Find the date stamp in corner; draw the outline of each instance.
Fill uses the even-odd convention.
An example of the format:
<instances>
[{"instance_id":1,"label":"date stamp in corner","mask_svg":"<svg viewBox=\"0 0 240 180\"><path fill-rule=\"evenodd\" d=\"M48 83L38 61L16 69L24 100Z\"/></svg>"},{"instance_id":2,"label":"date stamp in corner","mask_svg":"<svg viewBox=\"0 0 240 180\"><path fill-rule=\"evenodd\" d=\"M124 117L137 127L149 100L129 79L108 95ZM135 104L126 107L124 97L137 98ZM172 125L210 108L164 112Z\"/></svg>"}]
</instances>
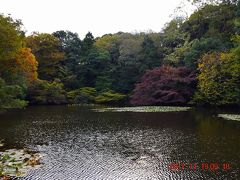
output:
<instances>
[{"instance_id":1,"label":"date stamp in corner","mask_svg":"<svg viewBox=\"0 0 240 180\"><path fill-rule=\"evenodd\" d=\"M214 171L221 170L226 171L231 169L231 167L230 163L227 162L223 163L213 162L209 163L205 162L199 163L191 163L177 162L173 162L168 165L169 170L173 171L190 170L195 170L193 171L199 170L208 171L206 170Z\"/></svg>"}]
</instances>

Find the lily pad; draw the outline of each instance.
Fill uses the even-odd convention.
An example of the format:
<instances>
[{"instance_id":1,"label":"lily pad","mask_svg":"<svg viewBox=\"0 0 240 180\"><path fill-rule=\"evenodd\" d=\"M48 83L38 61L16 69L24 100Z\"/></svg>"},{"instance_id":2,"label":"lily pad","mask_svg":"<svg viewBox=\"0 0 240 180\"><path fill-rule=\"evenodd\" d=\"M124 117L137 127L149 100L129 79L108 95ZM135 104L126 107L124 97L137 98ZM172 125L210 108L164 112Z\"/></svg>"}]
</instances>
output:
<instances>
[{"instance_id":1,"label":"lily pad","mask_svg":"<svg viewBox=\"0 0 240 180\"><path fill-rule=\"evenodd\" d=\"M184 107L168 106L142 106L140 107L127 107L113 108L109 108L93 109L93 110L97 112L175 112L186 111L190 109L190 107Z\"/></svg>"},{"instance_id":2,"label":"lily pad","mask_svg":"<svg viewBox=\"0 0 240 180\"><path fill-rule=\"evenodd\" d=\"M0 140L0 148L4 146L3 140Z\"/></svg>"},{"instance_id":3,"label":"lily pad","mask_svg":"<svg viewBox=\"0 0 240 180\"><path fill-rule=\"evenodd\" d=\"M238 114L220 114L217 116L223 118L227 120L240 121L240 115Z\"/></svg>"},{"instance_id":4,"label":"lily pad","mask_svg":"<svg viewBox=\"0 0 240 180\"><path fill-rule=\"evenodd\" d=\"M42 155L38 153L34 152L24 149L16 150L18 149L10 149L8 150L3 151L5 152L0 152L0 177L20 177L25 176L30 169L34 168L39 167L40 163L40 159L42 158Z\"/></svg>"}]
</instances>

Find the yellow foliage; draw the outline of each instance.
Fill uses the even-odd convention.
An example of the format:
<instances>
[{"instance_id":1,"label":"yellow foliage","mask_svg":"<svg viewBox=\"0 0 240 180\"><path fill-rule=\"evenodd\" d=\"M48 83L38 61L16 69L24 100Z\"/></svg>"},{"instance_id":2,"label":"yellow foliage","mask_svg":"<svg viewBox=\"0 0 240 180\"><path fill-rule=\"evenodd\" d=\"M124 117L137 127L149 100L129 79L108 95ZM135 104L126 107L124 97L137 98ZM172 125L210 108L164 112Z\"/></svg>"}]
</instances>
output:
<instances>
[{"instance_id":1,"label":"yellow foliage","mask_svg":"<svg viewBox=\"0 0 240 180\"><path fill-rule=\"evenodd\" d=\"M206 103L218 105L227 104L232 104L239 103L240 98L239 93L240 91L239 86L240 66L240 62L238 56L238 47L228 53L224 52L220 53L210 53L206 54L199 60L198 69L200 73L198 76L198 89L195 95L194 100L199 103L198 101L202 101Z\"/></svg>"},{"instance_id":2,"label":"yellow foliage","mask_svg":"<svg viewBox=\"0 0 240 180\"><path fill-rule=\"evenodd\" d=\"M22 48L17 52L16 57L16 71L23 74L28 82L31 82L37 79L38 74L37 73L38 62L36 60L35 56L31 53L31 49L29 48Z\"/></svg>"},{"instance_id":3,"label":"yellow foliage","mask_svg":"<svg viewBox=\"0 0 240 180\"><path fill-rule=\"evenodd\" d=\"M111 49L115 41L116 42L118 40L118 36L116 35L106 35L100 38L95 41L94 45L99 48L103 48L103 49L107 50Z\"/></svg>"}]
</instances>

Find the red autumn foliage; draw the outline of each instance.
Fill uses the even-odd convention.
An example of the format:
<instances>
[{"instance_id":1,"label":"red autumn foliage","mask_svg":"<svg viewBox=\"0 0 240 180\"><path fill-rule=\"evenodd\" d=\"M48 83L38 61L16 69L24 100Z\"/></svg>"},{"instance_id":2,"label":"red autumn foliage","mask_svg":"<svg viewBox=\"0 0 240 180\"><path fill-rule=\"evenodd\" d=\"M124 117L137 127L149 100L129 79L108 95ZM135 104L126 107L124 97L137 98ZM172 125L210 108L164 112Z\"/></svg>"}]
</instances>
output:
<instances>
[{"instance_id":1,"label":"red autumn foliage","mask_svg":"<svg viewBox=\"0 0 240 180\"><path fill-rule=\"evenodd\" d=\"M134 91L130 101L132 105L150 105L183 104L189 101L193 94L195 90L196 84L196 80L195 73L189 69L185 67L180 67L176 68L168 66L163 66L146 72L141 79L140 83L136 83Z\"/></svg>"}]
</instances>

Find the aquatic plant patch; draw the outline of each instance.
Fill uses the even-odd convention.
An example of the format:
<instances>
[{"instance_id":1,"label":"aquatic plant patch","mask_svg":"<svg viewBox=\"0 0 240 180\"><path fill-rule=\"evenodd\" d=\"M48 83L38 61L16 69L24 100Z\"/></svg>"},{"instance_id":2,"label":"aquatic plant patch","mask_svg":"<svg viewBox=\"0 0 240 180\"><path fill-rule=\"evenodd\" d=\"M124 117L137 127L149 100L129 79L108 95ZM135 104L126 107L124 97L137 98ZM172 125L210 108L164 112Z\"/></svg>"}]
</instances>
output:
<instances>
[{"instance_id":1,"label":"aquatic plant patch","mask_svg":"<svg viewBox=\"0 0 240 180\"><path fill-rule=\"evenodd\" d=\"M128 107L112 108L105 108L93 109L94 111L99 112L174 112L187 111L191 108L189 107L183 107L167 106L143 106L141 107Z\"/></svg>"},{"instance_id":2,"label":"aquatic plant patch","mask_svg":"<svg viewBox=\"0 0 240 180\"><path fill-rule=\"evenodd\" d=\"M4 146L3 140L0 140L0 148Z\"/></svg>"},{"instance_id":3,"label":"aquatic plant patch","mask_svg":"<svg viewBox=\"0 0 240 180\"><path fill-rule=\"evenodd\" d=\"M220 114L217 116L223 118L227 120L240 121L240 114Z\"/></svg>"},{"instance_id":4,"label":"aquatic plant patch","mask_svg":"<svg viewBox=\"0 0 240 180\"><path fill-rule=\"evenodd\" d=\"M0 152L0 180L2 176L3 178L12 177L21 177L26 175L29 170L35 168L40 167L40 160L42 156L38 153L34 152L24 149L16 150L18 149L11 149Z\"/></svg>"}]
</instances>

